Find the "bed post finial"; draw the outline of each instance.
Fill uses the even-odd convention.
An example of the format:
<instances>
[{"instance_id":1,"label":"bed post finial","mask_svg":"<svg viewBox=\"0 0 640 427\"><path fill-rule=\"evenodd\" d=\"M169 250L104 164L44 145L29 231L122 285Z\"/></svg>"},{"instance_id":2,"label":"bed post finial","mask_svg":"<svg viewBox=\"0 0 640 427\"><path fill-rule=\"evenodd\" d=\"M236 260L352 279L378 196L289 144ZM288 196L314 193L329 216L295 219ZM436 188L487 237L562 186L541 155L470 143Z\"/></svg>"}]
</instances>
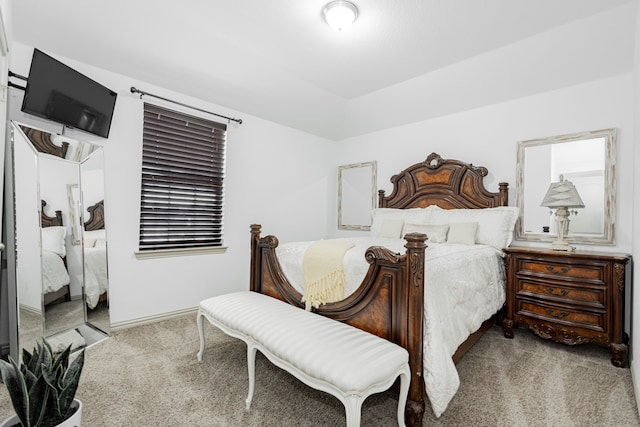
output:
<instances>
[{"instance_id":1,"label":"bed post finial","mask_svg":"<svg viewBox=\"0 0 640 427\"><path fill-rule=\"evenodd\" d=\"M257 246L260 239L261 228L261 224L251 224L250 228L251 230L251 253L250 276L250 291L260 292L261 277L259 273L260 260L261 252L259 251Z\"/></svg>"},{"instance_id":2,"label":"bed post finial","mask_svg":"<svg viewBox=\"0 0 640 427\"><path fill-rule=\"evenodd\" d=\"M503 206L508 206L508 185L510 185L506 182L500 182L499 185L500 201L500 205Z\"/></svg>"}]
</instances>

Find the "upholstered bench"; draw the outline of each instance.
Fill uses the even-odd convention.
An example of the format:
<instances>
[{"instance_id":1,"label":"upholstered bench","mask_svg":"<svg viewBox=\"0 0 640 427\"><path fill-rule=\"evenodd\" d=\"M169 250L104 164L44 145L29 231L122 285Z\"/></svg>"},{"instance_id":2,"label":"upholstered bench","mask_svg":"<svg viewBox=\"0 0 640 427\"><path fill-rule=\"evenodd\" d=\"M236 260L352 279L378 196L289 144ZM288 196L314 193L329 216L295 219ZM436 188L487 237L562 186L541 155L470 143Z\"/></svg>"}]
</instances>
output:
<instances>
[{"instance_id":1,"label":"upholstered bench","mask_svg":"<svg viewBox=\"0 0 640 427\"><path fill-rule=\"evenodd\" d=\"M204 300L200 303L197 321L200 337L200 349L197 356L201 362L204 351L203 317L228 335L244 340L247 345L249 384L246 408L250 409L255 383L255 360L256 350L260 350L271 362L293 375L309 386L336 396L345 406L348 427L360 426L362 403L369 395L386 390L400 377L400 391L397 414L398 424L404 427L404 412L410 380L410 371L406 349L381 338L348 325L298 308L271 297L250 291L226 294Z\"/></svg>"}]
</instances>

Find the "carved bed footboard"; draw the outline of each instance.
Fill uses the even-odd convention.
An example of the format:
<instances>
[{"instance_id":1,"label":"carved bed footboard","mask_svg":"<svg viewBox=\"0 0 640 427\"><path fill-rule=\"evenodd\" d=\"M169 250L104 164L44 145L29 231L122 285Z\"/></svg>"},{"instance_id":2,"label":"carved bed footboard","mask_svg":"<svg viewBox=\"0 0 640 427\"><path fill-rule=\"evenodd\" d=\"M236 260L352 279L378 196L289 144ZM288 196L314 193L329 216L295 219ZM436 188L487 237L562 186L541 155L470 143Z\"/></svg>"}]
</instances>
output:
<instances>
[{"instance_id":1,"label":"carved bed footboard","mask_svg":"<svg viewBox=\"0 0 640 427\"><path fill-rule=\"evenodd\" d=\"M313 310L319 314L349 324L398 344L408 350L412 376L405 417L408 425L416 425L411 420L420 421L425 408L424 395L424 384L422 380L423 364L424 276L425 241L428 236L418 233L406 234L406 252L402 254L395 253L383 247L371 247L366 252L365 257L370 266L363 282L355 292L345 299L338 302L325 304ZM276 255L278 240L275 236L260 237L261 226L254 223L251 227L251 290L268 295L304 309L304 305L301 301L302 296L286 279Z\"/></svg>"}]
</instances>

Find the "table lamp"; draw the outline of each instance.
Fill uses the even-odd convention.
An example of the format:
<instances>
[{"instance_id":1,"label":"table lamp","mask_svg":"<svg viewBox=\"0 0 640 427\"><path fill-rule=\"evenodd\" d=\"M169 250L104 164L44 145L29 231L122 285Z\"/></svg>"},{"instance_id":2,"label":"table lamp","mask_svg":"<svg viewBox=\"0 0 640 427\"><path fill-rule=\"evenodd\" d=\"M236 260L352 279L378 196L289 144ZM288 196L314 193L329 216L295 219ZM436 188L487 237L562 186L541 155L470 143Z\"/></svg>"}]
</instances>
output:
<instances>
[{"instance_id":1,"label":"table lamp","mask_svg":"<svg viewBox=\"0 0 640 427\"><path fill-rule=\"evenodd\" d=\"M557 240L552 243L552 250L571 251L575 250L575 247L570 246L568 242L565 238L568 235L570 222L569 218L570 214L577 214L577 211L570 211L570 208L584 208L585 205L572 182L565 180L560 174L560 181L551 183L541 204L542 207L556 208L557 234Z\"/></svg>"}]
</instances>

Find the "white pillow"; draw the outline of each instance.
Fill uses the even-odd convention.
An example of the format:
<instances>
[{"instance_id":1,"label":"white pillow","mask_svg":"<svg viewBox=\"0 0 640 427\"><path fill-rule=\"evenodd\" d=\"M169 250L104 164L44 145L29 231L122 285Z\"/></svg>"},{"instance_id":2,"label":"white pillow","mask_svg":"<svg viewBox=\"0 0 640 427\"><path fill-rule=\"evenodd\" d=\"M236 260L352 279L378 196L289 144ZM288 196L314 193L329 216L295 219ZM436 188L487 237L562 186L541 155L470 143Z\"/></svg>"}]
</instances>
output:
<instances>
[{"instance_id":1,"label":"white pillow","mask_svg":"<svg viewBox=\"0 0 640 427\"><path fill-rule=\"evenodd\" d=\"M433 243L445 243L447 239L447 233L449 229L449 225L440 225L420 224L404 223L403 235L410 233L423 233L427 235L427 241Z\"/></svg>"},{"instance_id":2,"label":"white pillow","mask_svg":"<svg viewBox=\"0 0 640 427\"><path fill-rule=\"evenodd\" d=\"M513 232L518 216L519 211L517 207L510 207L502 207L479 209L454 209L448 210L444 209L436 210L432 210L429 220L433 224L445 224L477 222L478 226L476 238L476 243L492 246L499 250L509 246L513 238Z\"/></svg>"},{"instance_id":3,"label":"white pillow","mask_svg":"<svg viewBox=\"0 0 640 427\"><path fill-rule=\"evenodd\" d=\"M447 239L447 243L452 243L470 245L474 245L476 242L476 233L478 228L478 224L476 221L471 223L453 223L449 225L449 229Z\"/></svg>"},{"instance_id":4,"label":"white pillow","mask_svg":"<svg viewBox=\"0 0 640 427\"><path fill-rule=\"evenodd\" d=\"M404 209L386 208L376 208L372 210L372 223L370 232L370 236L402 238L402 229L404 222L417 223L427 223L427 213L425 209L419 208ZM389 235L393 232L397 232L397 235Z\"/></svg>"},{"instance_id":5,"label":"white pillow","mask_svg":"<svg viewBox=\"0 0 640 427\"><path fill-rule=\"evenodd\" d=\"M41 232L42 246L42 250L44 250L55 253L62 257L66 257L65 235L66 237L66 227L60 226L54 226L42 228Z\"/></svg>"},{"instance_id":6,"label":"white pillow","mask_svg":"<svg viewBox=\"0 0 640 427\"><path fill-rule=\"evenodd\" d=\"M93 247L100 246L99 244L97 245L95 244L99 241L106 241L106 232L104 228L99 230L87 231L83 231L84 247Z\"/></svg>"}]
</instances>

